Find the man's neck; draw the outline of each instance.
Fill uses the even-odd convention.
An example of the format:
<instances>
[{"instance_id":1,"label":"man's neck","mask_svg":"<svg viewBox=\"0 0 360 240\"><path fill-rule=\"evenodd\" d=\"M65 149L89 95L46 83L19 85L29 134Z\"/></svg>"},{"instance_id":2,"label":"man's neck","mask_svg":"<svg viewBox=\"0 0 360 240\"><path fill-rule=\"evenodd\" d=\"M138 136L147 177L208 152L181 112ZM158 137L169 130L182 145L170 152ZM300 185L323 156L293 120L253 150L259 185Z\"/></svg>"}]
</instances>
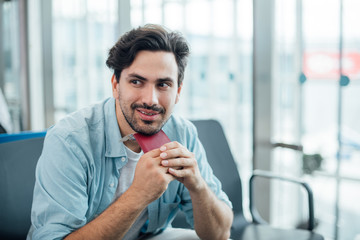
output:
<instances>
[{"instance_id":1,"label":"man's neck","mask_svg":"<svg viewBox=\"0 0 360 240\"><path fill-rule=\"evenodd\" d=\"M129 140L125 142L124 141L124 145L128 148L134 152L139 153L141 152L141 149L139 145L136 140Z\"/></svg>"}]
</instances>

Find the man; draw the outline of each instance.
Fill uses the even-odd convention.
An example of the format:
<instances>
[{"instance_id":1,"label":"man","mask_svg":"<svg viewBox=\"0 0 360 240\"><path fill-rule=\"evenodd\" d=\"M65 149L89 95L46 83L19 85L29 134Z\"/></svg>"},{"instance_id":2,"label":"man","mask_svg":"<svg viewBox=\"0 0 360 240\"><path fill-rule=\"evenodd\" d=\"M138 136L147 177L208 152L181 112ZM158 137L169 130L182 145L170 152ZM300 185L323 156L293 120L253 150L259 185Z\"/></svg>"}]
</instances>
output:
<instances>
[{"instance_id":1,"label":"man","mask_svg":"<svg viewBox=\"0 0 360 240\"><path fill-rule=\"evenodd\" d=\"M228 239L233 216L230 203L219 182L213 174L197 136L196 130L190 122L171 115L175 105L179 100L189 49L185 40L180 34L167 31L158 25L149 25L132 30L125 34L109 52L107 65L115 71L111 80L113 97L101 103L74 113L62 120L48 132L44 144L44 149L37 166L32 213L32 225L28 237L34 239L55 239L59 238L74 239L137 239L145 236L150 237L168 228L176 213L180 209L185 212L187 219L201 239ZM132 140L120 142L123 137L135 132L151 136L161 129L166 133L172 142L144 154L137 142Z\"/></svg>"}]
</instances>

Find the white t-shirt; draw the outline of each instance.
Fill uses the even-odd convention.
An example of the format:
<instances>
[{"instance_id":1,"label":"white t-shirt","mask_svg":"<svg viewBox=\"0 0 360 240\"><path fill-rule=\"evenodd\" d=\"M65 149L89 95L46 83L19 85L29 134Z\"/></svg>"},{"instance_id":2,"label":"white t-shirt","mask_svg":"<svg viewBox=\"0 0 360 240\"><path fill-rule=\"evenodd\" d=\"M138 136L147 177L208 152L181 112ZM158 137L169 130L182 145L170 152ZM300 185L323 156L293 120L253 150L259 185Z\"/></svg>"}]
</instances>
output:
<instances>
[{"instance_id":1,"label":"white t-shirt","mask_svg":"<svg viewBox=\"0 0 360 240\"><path fill-rule=\"evenodd\" d=\"M121 169L120 170L120 176L117 188L115 193L114 200L118 198L129 188L133 181L135 172L136 164L137 166L138 161L143 154L143 152L138 153L134 152L125 146L126 152L127 152L128 160L127 164ZM139 235L140 231L142 227L145 223L148 218L148 212L146 207L144 210L130 228L124 237L123 240L130 240L137 239Z\"/></svg>"}]
</instances>

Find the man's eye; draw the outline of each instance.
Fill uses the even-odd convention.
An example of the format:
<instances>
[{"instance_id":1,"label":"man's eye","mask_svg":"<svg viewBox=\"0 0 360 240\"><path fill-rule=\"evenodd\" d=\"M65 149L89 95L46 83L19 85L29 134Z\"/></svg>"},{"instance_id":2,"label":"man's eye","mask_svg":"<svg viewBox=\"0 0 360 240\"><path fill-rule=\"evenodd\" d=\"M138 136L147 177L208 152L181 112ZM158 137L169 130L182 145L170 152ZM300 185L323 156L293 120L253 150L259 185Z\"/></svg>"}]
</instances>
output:
<instances>
[{"instance_id":1,"label":"man's eye","mask_svg":"<svg viewBox=\"0 0 360 240\"><path fill-rule=\"evenodd\" d=\"M169 84L165 82L161 82L163 83L159 83L158 86L162 88L166 88L170 87L170 84Z\"/></svg>"},{"instance_id":2,"label":"man's eye","mask_svg":"<svg viewBox=\"0 0 360 240\"><path fill-rule=\"evenodd\" d=\"M141 83L141 81L137 80L131 80L130 83L134 85L140 85Z\"/></svg>"}]
</instances>

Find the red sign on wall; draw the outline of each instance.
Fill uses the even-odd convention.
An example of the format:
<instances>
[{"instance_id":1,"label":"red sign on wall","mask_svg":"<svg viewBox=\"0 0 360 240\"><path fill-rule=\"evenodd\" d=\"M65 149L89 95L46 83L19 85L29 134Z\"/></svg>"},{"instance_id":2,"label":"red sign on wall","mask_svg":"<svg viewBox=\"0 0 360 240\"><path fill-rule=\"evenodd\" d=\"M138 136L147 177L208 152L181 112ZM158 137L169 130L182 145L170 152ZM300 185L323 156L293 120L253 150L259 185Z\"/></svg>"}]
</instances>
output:
<instances>
[{"instance_id":1,"label":"red sign on wall","mask_svg":"<svg viewBox=\"0 0 360 240\"><path fill-rule=\"evenodd\" d=\"M339 53L322 51L315 51L313 52L306 52L304 55L304 71L305 75L309 78L326 79L339 79L339 73L340 75L339 66ZM348 52L343 54L343 74L348 76L352 79L359 78L360 76L360 52Z\"/></svg>"}]
</instances>

